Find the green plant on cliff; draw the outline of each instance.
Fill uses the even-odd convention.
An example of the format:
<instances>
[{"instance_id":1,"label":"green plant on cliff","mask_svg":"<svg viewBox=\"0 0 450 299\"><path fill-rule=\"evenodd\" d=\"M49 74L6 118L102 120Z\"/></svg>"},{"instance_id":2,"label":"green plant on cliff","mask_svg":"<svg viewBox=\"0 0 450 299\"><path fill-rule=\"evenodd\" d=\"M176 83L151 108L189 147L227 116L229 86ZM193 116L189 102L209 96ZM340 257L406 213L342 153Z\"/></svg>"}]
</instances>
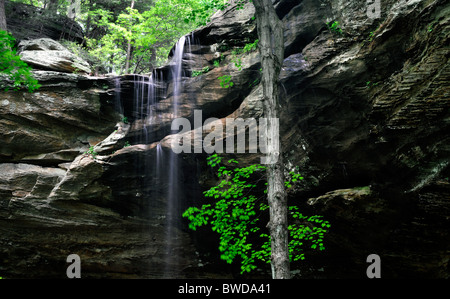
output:
<instances>
[{"instance_id":1,"label":"green plant on cliff","mask_svg":"<svg viewBox=\"0 0 450 299\"><path fill-rule=\"evenodd\" d=\"M13 87L16 91L23 87L27 88L29 92L33 92L41 86L38 82L33 76L31 69L27 64L20 59L20 56L18 56L15 47L15 38L5 31L0 30L0 73L6 74L8 79L13 82ZM8 90L7 86L4 90Z\"/></svg>"},{"instance_id":2,"label":"green plant on cliff","mask_svg":"<svg viewBox=\"0 0 450 299\"><path fill-rule=\"evenodd\" d=\"M231 63L233 63L236 68L241 72L243 68L242 55L253 51L257 50L259 41L257 38L254 42L245 44L245 46L243 47L238 47L232 50L231 53ZM234 83L231 79L231 75L225 75L218 78L221 88L226 88L233 87ZM214 66L218 67L220 65L220 61L216 60L214 62ZM253 81L254 84L258 80L258 84L259 82L258 78L257 80Z\"/></svg>"},{"instance_id":3,"label":"green plant on cliff","mask_svg":"<svg viewBox=\"0 0 450 299\"><path fill-rule=\"evenodd\" d=\"M270 237L265 224L268 222L268 204L264 190L266 185L264 176L266 167L259 164L255 164L243 167L238 167L238 161L231 159L224 163L219 155L213 154L207 160L207 164L217 171L219 183L203 193L210 200L200 207L190 207L183 214L189 221L190 229L195 230L200 227L208 225L211 229L219 235L219 249L222 259L229 263L240 260L241 273L249 272L257 268L257 262L270 263L271 247ZM308 246L312 249L324 250L324 235L330 226L329 222L325 220L320 216L306 216L302 214L297 206L289 205L290 224L288 228L290 233L289 254L291 261L305 260L303 247ZM287 189L291 188L304 177L292 170L289 174L289 180L285 185Z\"/></svg>"},{"instance_id":4,"label":"green plant on cliff","mask_svg":"<svg viewBox=\"0 0 450 299\"><path fill-rule=\"evenodd\" d=\"M253 52L251 51L256 51L258 47L258 44L259 40L257 39L252 43L248 43L244 46L243 51L244 53Z\"/></svg>"},{"instance_id":5,"label":"green plant on cliff","mask_svg":"<svg viewBox=\"0 0 450 299\"><path fill-rule=\"evenodd\" d=\"M227 88L235 86L233 81L231 81L231 75L225 75L223 76L218 77L220 84L221 87L223 88Z\"/></svg>"},{"instance_id":6,"label":"green plant on cliff","mask_svg":"<svg viewBox=\"0 0 450 299\"><path fill-rule=\"evenodd\" d=\"M208 66L204 67L200 70L193 70L191 75L192 77L196 77L206 73L210 70Z\"/></svg>"},{"instance_id":7,"label":"green plant on cliff","mask_svg":"<svg viewBox=\"0 0 450 299\"><path fill-rule=\"evenodd\" d=\"M85 152L85 155L91 156L94 160L98 154L94 149L94 146L90 146L89 150Z\"/></svg>"},{"instance_id":8,"label":"green plant on cliff","mask_svg":"<svg viewBox=\"0 0 450 299\"><path fill-rule=\"evenodd\" d=\"M341 30L338 20L333 22L327 22L326 24L329 30L334 33L341 35L343 34L342 28Z\"/></svg>"}]
</instances>

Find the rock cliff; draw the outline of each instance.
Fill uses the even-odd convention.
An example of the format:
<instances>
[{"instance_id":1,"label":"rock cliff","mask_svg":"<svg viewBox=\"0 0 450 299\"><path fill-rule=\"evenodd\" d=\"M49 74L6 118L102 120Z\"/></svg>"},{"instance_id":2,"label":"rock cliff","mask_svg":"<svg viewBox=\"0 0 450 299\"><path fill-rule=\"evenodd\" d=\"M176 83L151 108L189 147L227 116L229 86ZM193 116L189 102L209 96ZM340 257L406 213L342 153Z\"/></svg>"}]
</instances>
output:
<instances>
[{"instance_id":1,"label":"rock cliff","mask_svg":"<svg viewBox=\"0 0 450 299\"><path fill-rule=\"evenodd\" d=\"M382 1L380 18L369 19L365 1L280 0L273 3L285 25L285 59L281 76L282 109L280 133L287 168L299 166L305 179L303 185L289 193L289 199L306 211L324 215L333 224L326 241L326 251L319 254L310 252L306 261L292 266L296 278L366 278L367 256L374 253L381 257L383 278L448 278L450 189L448 179L449 135L449 85L450 77L448 40L450 7L445 1ZM12 91L2 92L0 100L0 127L2 146L0 150L0 273L6 277L65 277L66 257L74 252L81 256L83 277L229 277L236 273L217 259L214 242L205 242L204 235L188 231L178 212L197 202L213 178L205 167L205 154L171 156L170 114L174 85L168 65L154 71L162 80L152 85L158 92L152 107L159 117L141 108L149 103L147 77L130 75L119 78L95 78L79 75L37 71L43 89L33 94ZM238 52L257 38L252 4L247 4L241 11L232 6L214 16L210 24L193 32L190 48L183 57L183 89L178 106L182 116L192 120L194 108L202 110L204 120L209 117L262 117L258 52ZM169 163L177 163L176 184L177 202L169 202ZM229 75L233 87L222 88L218 77ZM239 159L249 163L255 156L240 155ZM168 204L174 206L175 215L166 214ZM135 100L142 87L141 102ZM118 98L123 111L116 110Z\"/></svg>"},{"instance_id":2,"label":"rock cliff","mask_svg":"<svg viewBox=\"0 0 450 299\"><path fill-rule=\"evenodd\" d=\"M83 28L75 21L62 15L49 13L45 9L37 8L34 6L14 1L5 0L5 9L8 29L18 41L30 39L45 38L56 40L64 39L81 43L83 40Z\"/></svg>"}]
</instances>

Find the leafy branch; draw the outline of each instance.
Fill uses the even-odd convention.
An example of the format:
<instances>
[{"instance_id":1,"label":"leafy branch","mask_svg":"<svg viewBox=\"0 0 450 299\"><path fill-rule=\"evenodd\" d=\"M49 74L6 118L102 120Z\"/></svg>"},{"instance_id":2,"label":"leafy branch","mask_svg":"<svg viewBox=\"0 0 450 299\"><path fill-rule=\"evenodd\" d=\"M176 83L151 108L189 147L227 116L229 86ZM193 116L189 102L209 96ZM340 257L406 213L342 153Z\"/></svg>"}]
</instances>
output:
<instances>
[{"instance_id":1,"label":"leafy branch","mask_svg":"<svg viewBox=\"0 0 450 299\"><path fill-rule=\"evenodd\" d=\"M16 91L23 87L27 88L30 93L36 90L41 86L38 82L34 77L32 73L32 68L22 61L14 48L15 42L15 38L5 31L0 30L0 73L6 74L13 83L13 87ZM8 87L4 88L7 92Z\"/></svg>"},{"instance_id":2,"label":"leafy branch","mask_svg":"<svg viewBox=\"0 0 450 299\"><path fill-rule=\"evenodd\" d=\"M209 202L204 204L200 207L190 207L182 215L189 220L189 228L195 230L200 227L208 225L211 229L219 235L219 249L222 259L230 264L237 259L241 265L241 273L249 272L257 268L257 261L270 263L271 248L270 237L265 226L268 219L268 206L265 194L260 191L265 189L265 165L255 164L243 167L238 167L239 162L233 158L223 163L221 156L214 154L207 158L207 164L217 171L219 182L208 190L204 192L205 198L210 198ZM320 216L304 216L296 206L289 206L290 223L288 229L290 234L289 249L290 261L304 260L303 247L308 243L311 249L324 250L324 235L330 226L329 222L325 220ZM297 172L290 172L288 182L284 185L288 188L304 178Z\"/></svg>"}]
</instances>

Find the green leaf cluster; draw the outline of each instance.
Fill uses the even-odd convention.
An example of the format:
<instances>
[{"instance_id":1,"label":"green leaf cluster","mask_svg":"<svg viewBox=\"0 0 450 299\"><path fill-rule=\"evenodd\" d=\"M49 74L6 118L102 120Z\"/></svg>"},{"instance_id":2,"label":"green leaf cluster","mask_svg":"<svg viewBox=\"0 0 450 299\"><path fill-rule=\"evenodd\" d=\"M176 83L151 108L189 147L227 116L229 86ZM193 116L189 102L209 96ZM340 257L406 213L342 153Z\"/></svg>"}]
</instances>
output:
<instances>
[{"instance_id":1,"label":"green leaf cluster","mask_svg":"<svg viewBox=\"0 0 450 299\"><path fill-rule=\"evenodd\" d=\"M197 26L203 26L210 22L210 18L215 11L219 10L223 10L227 8L230 4L228 0L203 0L199 1L201 5L194 7L190 12L184 19L184 23L193 23ZM244 1L246 0L239 0Z\"/></svg>"},{"instance_id":2,"label":"green leaf cluster","mask_svg":"<svg viewBox=\"0 0 450 299\"><path fill-rule=\"evenodd\" d=\"M248 166L240 167L238 161L234 159L224 161L221 156L214 154L207 158L207 164L215 170L219 179L218 184L205 191L204 195L208 202L199 207L189 207L183 214L189 221L189 228L193 230L203 226L208 226L219 235L219 250L221 254L220 258L229 263L239 260L241 267L241 273L249 272L257 268L257 262L270 263L271 249L270 237L265 226L268 219L268 208L267 199L262 190L266 187L265 179L266 167L259 164L253 164ZM304 260L303 247L306 243L313 249L324 250L323 237L330 225L328 221L323 220L321 216L305 216L301 214L296 206L289 206L289 214L291 221L288 228L290 233L289 254L291 261ZM304 178L296 172L290 172L288 185L294 184Z\"/></svg>"},{"instance_id":3,"label":"green leaf cluster","mask_svg":"<svg viewBox=\"0 0 450 299\"><path fill-rule=\"evenodd\" d=\"M90 155L94 160L98 154L94 149L94 146L90 146L89 150L85 152L85 155Z\"/></svg>"},{"instance_id":4,"label":"green leaf cluster","mask_svg":"<svg viewBox=\"0 0 450 299\"><path fill-rule=\"evenodd\" d=\"M235 86L233 81L231 81L231 75L225 75L223 76L218 77L220 84L221 87L223 88L227 88Z\"/></svg>"},{"instance_id":5,"label":"green leaf cluster","mask_svg":"<svg viewBox=\"0 0 450 299\"><path fill-rule=\"evenodd\" d=\"M329 30L334 33L342 35L343 33L342 29L340 28L338 20L333 22L327 22L326 24Z\"/></svg>"},{"instance_id":6,"label":"green leaf cluster","mask_svg":"<svg viewBox=\"0 0 450 299\"><path fill-rule=\"evenodd\" d=\"M202 69L197 71L198 70L193 70L191 74L192 77L196 77L208 72L210 71L208 70L210 70L208 66L207 66L203 68Z\"/></svg>"},{"instance_id":7,"label":"green leaf cluster","mask_svg":"<svg viewBox=\"0 0 450 299\"><path fill-rule=\"evenodd\" d=\"M16 91L24 87L28 89L29 92L32 92L36 90L41 86L38 82L34 77L32 73L32 68L27 65L26 63L21 60L14 47L15 45L15 41L14 37L5 31L0 30L0 73L6 74L9 80L13 81L13 87ZM7 86L4 90L8 90Z\"/></svg>"},{"instance_id":8,"label":"green leaf cluster","mask_svg":"<svg viewBox=\"0 0 450 299\"><path fill-rule=\"evenodd\" d=\"M257 38L253 43L249 43L245 45L243 49L243 53L246 53L251 52L257 50L258 46L258 44L259 40Z\"/></svg>"}]
</instances>

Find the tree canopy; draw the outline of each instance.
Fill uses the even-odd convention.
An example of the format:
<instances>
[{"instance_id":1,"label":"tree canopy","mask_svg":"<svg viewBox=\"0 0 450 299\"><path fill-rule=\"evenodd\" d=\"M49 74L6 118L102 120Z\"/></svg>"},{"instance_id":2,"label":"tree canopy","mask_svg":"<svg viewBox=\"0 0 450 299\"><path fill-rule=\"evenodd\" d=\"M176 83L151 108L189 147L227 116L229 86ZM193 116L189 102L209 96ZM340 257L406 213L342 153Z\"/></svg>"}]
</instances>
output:
<instances>
[{"instance_id":1,"label":"tree canopy","mask_svg":"<svg viewBox=\"0 0 450 299\"><path fill-rule=\"evenodd\" d=\"M171 48L180 37L192 31L199 26L204 24L217 8L223 7L228 0L129 0L125 1L113 0L12 0L12 2L18 2L34 6L41 10L43 14L58 15L64 15L76 21L84 30L84 40L81 45L71 41L63 41L64 45L72 51L91 63L98 73L148 73L155 67L165 63Z\"/></svg>"}]
</instances>

